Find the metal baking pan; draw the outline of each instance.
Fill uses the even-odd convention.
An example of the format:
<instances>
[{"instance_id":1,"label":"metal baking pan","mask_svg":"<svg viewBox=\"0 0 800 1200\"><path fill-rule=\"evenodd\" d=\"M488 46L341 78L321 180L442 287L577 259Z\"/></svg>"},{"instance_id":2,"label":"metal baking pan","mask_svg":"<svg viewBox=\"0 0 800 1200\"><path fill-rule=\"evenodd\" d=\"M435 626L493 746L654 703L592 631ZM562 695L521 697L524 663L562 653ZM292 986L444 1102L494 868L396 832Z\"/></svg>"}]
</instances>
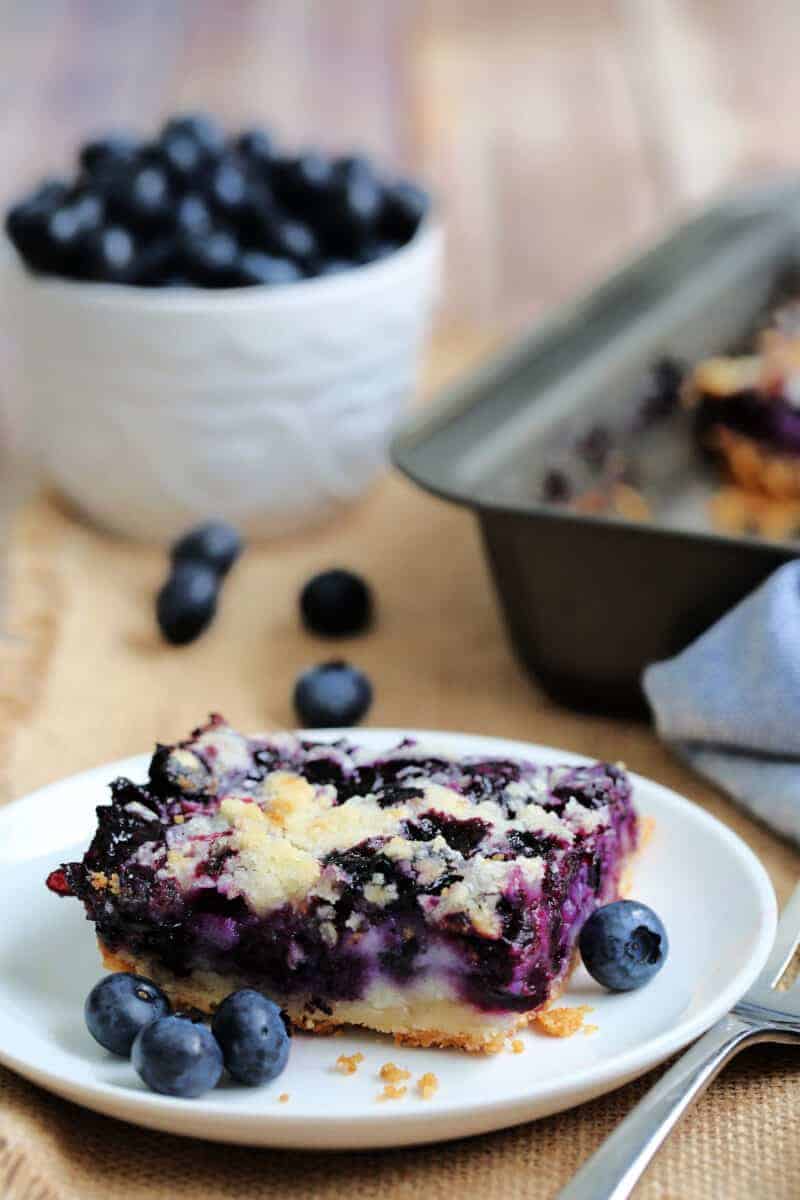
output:
<instances>
[{"instance_id":1,"label":"metal baking pan","mask_svg":"<svg viewBox=\"0 0 800 1200\"><path fill-rule=\"evenodd\" d=\"M676 653L799 549L800 543L717 533L707 520L707 496L718 481L700 460L685 429L655 436L649 454L659 499L646 522L583 513L541 502L535 481L580 429L626 419L644 374L664 354L689 363L747 342L800 260L800 176L737 192L718 202L445 393L406 424L392 444L393 463L426 490L475 511L511 641L521 661L550 695L575 708L620 713L644 712L640 680L644 665Z\"/></svg>"}]
</instances>

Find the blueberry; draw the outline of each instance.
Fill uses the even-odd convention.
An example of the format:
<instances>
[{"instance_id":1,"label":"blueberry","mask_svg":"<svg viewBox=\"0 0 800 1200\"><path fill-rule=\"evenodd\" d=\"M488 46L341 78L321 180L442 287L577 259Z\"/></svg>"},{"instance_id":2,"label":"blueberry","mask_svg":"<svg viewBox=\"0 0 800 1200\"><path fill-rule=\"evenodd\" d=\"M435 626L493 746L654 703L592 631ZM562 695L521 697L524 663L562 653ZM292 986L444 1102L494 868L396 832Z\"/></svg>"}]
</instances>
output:
<instances>
[{"instance_id":1,"label":"blueberry","mask_svg":"<svg viewBox=\"0 0 800 1200\"><path fill-rule=\"evenodd\" d=\"M99 227L104 221L106 210L106 202L102 191L95 189L88 185L83 185L75 190L73 197L73 203L79 214L83 226L86 231Z\"/></svg>"},{"instance_id":2,"label":"blueberry","mask_svg":"<svg viewBox=\"0 0 800 1200\"><path fill-rule=\"evenodd\" d=\"M240 247L237 240L232 233L217 230L207 235L201 235L188 238L184 241L181 254L181 266L185 272L195 283L209 287L225 287L234 286L237 282L237 271Z\"/></svg>"},{"instance_id":3,"label":"blueberry","mask_svg":"<svg viewBox=\"0 0 800 1200\"><path fill-rule=\"evenodd\" d=\"M82 248L79 270L81 277L101 281L124 283L131 282L136 271L136 245L132 236L124 227L112 225L100 228L89 233Z\"/></svg>"},{"instance_id":4,"label":"blueberry","mask_svg":"<svg viewBox=\"0 0 800 1200\"><path fill-rule=\"evenodd\" d=\"M342 661L335 661L316 666L302 674L297 680L294 691L294 705L301 723L307 728L341 727L358 723L368 710L372 700L372 688L366 676L357 669Z\"/></svg>"},{"instance_id":5,"label":"blueberry","mask_svg":"<svg viewBox=\"0 0 800 1200\"><path fill-rule=\"evenodd\" d=\"M46 221L45 235L49 248L49 269L63 274L70 274L77 263L84 239L84 229L80 212L75 205L64 205L53 212Z\"/></svg>"},{"instance_id":6,"label":"blueberry","mask_svg":"<svg viewBox=\"0 0 800 1200\"><path fill-rule=\"evenodd\" d=\"M265 225L263 235L266 248L272 253L279 257L291 259L302 264L312 264L318 256L319 250L316 238L309 226L300 221L284 217L273 216Z\"/></svg>"},{"instance_id":7,"label":"blueberry","mask_svg":"<svg viewBox=\"0 0 800 1200\"><path fill-rule=\"evenodd\" d=\"M253 165L262 170L268 168L274 156L275 146L274 140L268 132L259 128L255 128L241 131L235 141L235 147L244 158Z\"/></svg>"},{"instance_id":8,"label":"blueberry","mask_svg":"<svg viewBox=\"0 0 800 1200\"><path fill-rule=\"evenodd\" d=\"M579 941L580 950L585 967L595 980L608 989L616 991L634 990L644 985L660 970L666 960L669 948L667 934L661 919L647 905L627 900L620 900L597 909L584 924Z\"/></svg>"},{"instance_id":9,"label":"blueberry","mask_svg":"<svg viewBox=\"0 0 800 1200\"><path fill-rule=\"evenodd\" d=\"M572 495L572 486L565 472L556 468L551 468L546 472L542 481L541 490L542 499L550 503L565 503L569 501Z\"/></svg>"},{"instance_id":10,"label":"blueberry","mask_svg":"<svg viewBox=\"0 0 800 1200\"><path fill-rule=\"evenodd\" d=\"M80 190L70 202L62 205L54 210L47 219L44 235L49 247L49 269L67 275L80 274L84 243L88 234L98 230L101 226L104 214L103 198L90 190Z\"/></svg>"},{"instance_id":11,"label":"blueberry","mask_svg":"<svg viewBox=\"0 0 800 1200\"><path fill-rule=\"evenodd\" d=\"M593 470L602 470L607 462L613 446L613 436L605 426L598 424L589 428L587 432L578 438L575 445L576 452Z\"/></svg>"},{"instance_id":12,"label":"blueberry","mask_svg":"<svg viewBox=\"0 0 800 1200\"><path fill-rule=\"evenodd\" d=\"M199 112L175 116L167 121L161 131L161 142L177 135L186 136L192 139L203 151L207 157L216 157L223 151L225 143L225 135L219 124L207 114Z\"/></svg>"},{"instance_id":13,"label":"blueberry","mask_svg":"<svg viewBox=\"0 0 800 1200\"><path fill-rule=\"evenodd\" d=\"M637 410L634 417L634 430L640 432L645 430L670 416L678 406L682 382L686 371L685 365L665 356L657 361L644 380L641 388Z\"/></svg>"},{"instance_id":14,"label":"blueberry","mask_svg":"<svg viewBox=\"0 0 800 1200\"><path fill-rule=\"evenodd\" d=\"M338 158L333 165L337 175L342 178L352 178L363 177L375 180L375 174L372 164L366 156L355 154Z\"/></svg>"},{"instance_id":15,"label":"blueberry","mask_svg":"<svg viewBox=\"0 0 800 1200\"><path fill-rule=\"evenodd\" d=\"M187 532L172 546L171 557L173 564L184 562L200 562L212 568L219 577L224 577L240 555L243 549L243 541L237 530L226 522L218 521L210 521Z\"/></svg>"},{"instance_id":16,"label":"blueberry","mask_svg":"<svg viewBox=\"0 0 800 1200\"><path fill-rule=\"evenodd\" d=\"M226 1068L235 1081L252 1086L264 1084L277 1077L284 1069L288 1059L290 1043L280 1010L277 1005L253 989L242 989L227 996L213 1017L212 1030L221 1048Z\"/></svg>"},{"instance_id":17,"label":"blueberry","mask_svg":"<svg viewBox=\"0 0 800 1200\"><path fill-rule=\"evenodd\" d=\"M372 599L369 587L361 577L345 569L332 569L319 574L308 581L302 590L300 598L300 608L303 621L307 628L313 632L331 636L339 636L359 633L366 629L370 622L372 614Z\"/></svg>"},{"instance_id":18,"label":"blueberry","mask_svg":"<svg viewBox=\"0 0 800 1200\"><path fill-rule=\"evenodd\" d=\"M167 216L172 214L172 199L169 180L165 171L157 165L145 165L135 172L131 180L130 191L131 212L135 217L152 224L163 220Z\"/></svg>"},{"instance_id":19,"label":"blueberry","mask_svg":"<svg viewBox=\"0 0 800 1200\"><path fill-rule=\"evenodd\" d=\"M79 154L80 165L90 175L98 174L102 176L129 166L135 161L139 148L139 140L133 136L125 133L114 133L88 141L81 148Z\"/></svg>"},{"instance_id":20,"label":"blueberry","mask_svg":"<svg viewBox=\"0 0 800 1200\"><path fill-rule=\"evenodd\" d=\"M221 1078L223 1067L222 1051L214 1036L206 1026L178 1016L164 1016L144 1027L134 1041L131 1054L133 1066L146 1085L156 1092L182 1098L195 1098L214 1088Z\"/></svg>"},{"instance_id":21,"label":"blueberry","mask_svg":"<svg viewBox=\"0 0 800 1200\"><path fill-rule=\"evenodd\" d=\"M340 178L333 192L328 218L333 228L346 232L351 239L359 241L371 233L375 226L382 209L383 201L382 189L377 181L370 175L359 173L351 173Z\"/></svg>"},{"instance_id":22,"label":"blueberry","mask_svg":"<svg viewBox=\"0 0 800 1200\"><path fill-rule=\"evenodd\" d=\"M246 170L234 161L222 160L214 167L207 184L208 198L215 209L226 219L235 220L249 207L249 184Z\"/></svg>"},{"instance_id":23,"label":"blueberry","mask_svg":"<svg viewBox=\"0 0 800 1200\"><path fill-rule=\"evenodd\" d=\"M156 985L144 977L128 973L116 973L104 977L92 989L85 1002L84 1015L88 1030L101 1046L119 1056L128 1057L135 1038L147 1024L170 1013L171 1007L168 999Z\"/></svg>"},{"instance_id":24,"label":"blueberry","mask_svg":"<svg viewBox=\"0 0 800 1200\"><path fill-rule=\"evenodd\" d=\"M210 208L205 198L197 192L190 191L183 195L179 201L175 211L175 228L179 235L194 236L200 236L210 233L212 228L212 216Z\"/></svg>"},{"instance_id":25,"label":"blueberry","mask_svg":"<svg viewBox=\"0 0 800 1200\"><path fill-rule=\"evenodd\" d=\"M37 270L51 269L52 251L47 229L48 222L53 213L67 200L69 190L67 185L58 180L48 180L7 212L5 223L6 232L19 253L30 266Z\"/></svg>"},{"instance_id":26,"label":"blueberry","mask_svg":"<svg viewBox=\"0 0 800 1200\"><path fill-rule=\"evenodd\" d=\"M387 257L400 248L398 244L393 242L377 240L368 240L359 248L357 256L359 264L366 264L378 261Z\"/></svg>"},{"instance_id":27,"label":"blueberry","mask_svg":"<svg viewBox=\"0 0 800 1200\"><path fill-rule=\"evenodd\" d=\"M306 213L315 211L323 207L336 180L334 164L325 156L316 152L308 152L299 156L274 160L270 175L270 179L278 196L296 211Z\"/></svg>"},{"instance_id":28,"label":"blueberry","mask_svg":"<svg viewBox=\"0 0 800 1200\"><path fill-rule=\"evenodd\" d=\"M183 645L195 640L210 624L216 613L219 579L214 568L203 562L189 560L175 563L170 576L159 592L156 601L156 613L159 626L166 640L175 645Z\"/></svg>"},{"instance_id":29,"label":"blueberry","mask_svg":"<svg viewBox=\"0 0 800 1200\"><path fill-rule=\"evenodd\" d=\"M207 156L202 146L190 135L184 132L174 131L163 134L159 141L159 157L174 181L179 184L184 185L196 179L207 160Z\"/></svg>"},{"instance_id":30,"label":"blueberry","mask_svg":"<svg viewBox=\"0 0 800 1200\"><path fill-rule=\"evenodd\" d=\"M135 230L145 232L168 227L173 219L174 201L167 172L163 167L152 163L137 166L129 175L120 177L115 183L110 197L112 206L126 224Z\"/></svg>"},{"instance_id":31,"label":"blueberry","mask_svg":"<svg viewBox=\"0 0 800 1200\"><path fill-rule=\"evenodd\" d=\"M363 244L375 241L375 234L383 203L381 186L373 176L355 171L344 175L338 172L330 188L325 204L315 216L327 246L334 254L358 258Z\"/></svg>"},{"instance_id":32,"label":"blueberry","mask_svg":"<svg viewBox=\"0 0 800 1200\"><path fill-rule=\"evenodd\" d=\"M172 275L177 252L177 246L175 238L169 235L152 238L140 249L135 263L134 280L138 285L152 287L163 286Z\"/></svg>"},{"instance_id":33,"label":"blueberry","mask_svg":"<svg viewBox=\"0 0 800 1200\"><path fill-rule=\"evenodd\" d=\"M237 282L242 285L276 285L294 282L302 278L302 273L298 266L288 258L278 257L257 251L247 251L241 255L238 264L238 275Z\"/></svg>"},{"instance_id":34,"label":"blueberry","mask_svg":"<svg viewBox=\"0 0 800 1200\"><path fill-rule=\"evenodd\" d=\"M383 210L381 218L381 228L383 233L391 239L404 243L412 237L425 217L430 205L430 198L423 189L407 181L399 181L385 188L383 198Z\"/></svg>"}]
</instances>

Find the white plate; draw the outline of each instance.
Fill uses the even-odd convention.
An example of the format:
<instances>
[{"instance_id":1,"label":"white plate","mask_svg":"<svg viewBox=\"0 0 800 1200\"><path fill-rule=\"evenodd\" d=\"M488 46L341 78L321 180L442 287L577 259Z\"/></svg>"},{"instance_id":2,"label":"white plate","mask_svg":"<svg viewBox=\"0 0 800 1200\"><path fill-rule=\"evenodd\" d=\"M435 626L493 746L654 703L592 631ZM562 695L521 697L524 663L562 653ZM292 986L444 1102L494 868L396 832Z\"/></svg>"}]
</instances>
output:
<instances>
[{"instance_id":1,"label":"white plate","mask_svg":"<svg viewBox=\"0 0 800 1200\"><path fill-rule=\"evenodd\" d=\"M61 860L79 856L94 828L94 806L105 801L105 784L120 774L143 780L148 760L143 756L99 768L50 786L0 811L0 1061L53 1092L108 1115L173 1133L254 1145L313 1148L387 1147L467 1136L538 1118L591 1099L630 1080L686 1045L730 1009L759 973L773 940L776 921L775 896L765 871L750 850L727 828L685 799L652 782L634 776L638 812L656 819L655 833L636 867L634 896L658 910L667 927L672 948L664 969L644 990L626 994L604 994L580 968L573 977L564 1004L591 1004L597 1033L556 1040L534 1032L523 1035L525 1053L480 1057L453 1051L396 1048L389 1039L358 1032L337 1038L295 1037L287 1071L271 1085L253 1090L227 1083L199 1100L177 1100L147 1092L128 1062L111 1057L92 1041L82 1022L82 1001L101 972L92 931L77 903L54 897L44 887L45 873ZM448 751L578 762L578 756L528 744L462 735L418 733L424 742ZM380 1065L391 1060L413 1072L412 1084L423 1072L434 1071L441 1084L435 1098L425 1101L411 1085L404 1100L378 1102ZM354 730L348 736L378 751L399 739L398 731ZM333 1068L337 1056L358 1050L366 1056L357 1073L347 1078Z\"/></svg>"}]
</instances>

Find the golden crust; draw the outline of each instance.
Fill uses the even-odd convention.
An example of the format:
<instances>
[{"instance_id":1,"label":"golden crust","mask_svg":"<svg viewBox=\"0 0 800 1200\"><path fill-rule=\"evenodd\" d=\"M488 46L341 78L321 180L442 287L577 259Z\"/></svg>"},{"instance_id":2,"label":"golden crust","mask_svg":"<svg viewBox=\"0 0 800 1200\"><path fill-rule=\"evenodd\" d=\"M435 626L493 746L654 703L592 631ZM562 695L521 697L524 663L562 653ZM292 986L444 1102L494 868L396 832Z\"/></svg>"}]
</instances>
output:
<instances>
[{"instance_id":1,"label":"golden crust","mask_svg":"<svg viewBox=\"0 0 800 1200\"><path fill-rule=\"evenodd\" d=\"M780 540L797 537L800 532L800 499L777 500L761 493L733 486L720 489L710 501L710 514L714 526L728 533L741 534L755 534L769 538Z\"/></svg>"},{"instance_id":2,"label":"golden crust","mask_svg":"<svg viewBox=\"0 0 800 1200\"><path fill-rule=\"evenodd\" d=\"M412 1033L397 1033L393 1035L395 1043L404 1047L421 1048L455 1048L470 1053L496 1054L502 1052L508 1032L504 1031L479 1039L467 1035L459 1036L434 1030L419 1030ZM511 1028L515 1031L527 1023L527 1013Z\"/></svg>"},{"instance_id":3,"label":"golden crust","mask_svg":"<svg viewBox=\"0 0 800 1200\"><path fill-rule=\"evenodd\" d=\"M642 493L628 484L615 483L608 487L592 488L581 494L575 499L573 507L578 512L590 514L612 515L636 522L648 521L652 516L652 510Z\"/></svg>"},{"instance_id":4,"label":"golden crust","mask_svg":"<svg viewBox=\"0 0 800 1200\"><path fill-rule=\"evenodd\" d=\"M757 492L776 500L800 500L800 456L780 453L740 433L721 426L714 429L710 437L711 444L720 454L731 477L745 490Z\"/></svg>"},{"instance_id":5,"label":"golden crust","mask_svg":"<svg viewBox=\"0 0 800 1200\"><path fill-rule=\"evenodd\" d=\"M722 400L730 395L760 386L762 374L762 362L759 355L734 357L724 356L711 357L699 363L684 385L682 393L683 400L687 407L692 407L701 394Z\"/></svg>"}]
</instances>

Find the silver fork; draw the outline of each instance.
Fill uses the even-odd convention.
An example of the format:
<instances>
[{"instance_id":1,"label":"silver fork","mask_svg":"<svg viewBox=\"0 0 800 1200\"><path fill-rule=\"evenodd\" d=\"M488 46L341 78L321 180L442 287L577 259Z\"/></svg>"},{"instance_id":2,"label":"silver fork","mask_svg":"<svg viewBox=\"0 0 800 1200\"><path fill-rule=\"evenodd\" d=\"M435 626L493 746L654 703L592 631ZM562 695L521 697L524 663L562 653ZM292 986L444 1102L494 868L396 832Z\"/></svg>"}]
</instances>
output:
<instances>
[{"instance_id":1,"label":"silver fork","mask_svg":"<svg viewBox=\"0 0 800 1200\"><path fill-rule=\"evenodd\" d=\"M624 1200L628 1198L658 1149L688 1108L734 1055L749 1045L762 1041L800 1042L800 986L781 993L775 990L800 941L800 888L798 884L780 919L773 948L762 972L741 1001L668 1070L564 1188L555 1200Z\"/></svg>"}]
</instances>

